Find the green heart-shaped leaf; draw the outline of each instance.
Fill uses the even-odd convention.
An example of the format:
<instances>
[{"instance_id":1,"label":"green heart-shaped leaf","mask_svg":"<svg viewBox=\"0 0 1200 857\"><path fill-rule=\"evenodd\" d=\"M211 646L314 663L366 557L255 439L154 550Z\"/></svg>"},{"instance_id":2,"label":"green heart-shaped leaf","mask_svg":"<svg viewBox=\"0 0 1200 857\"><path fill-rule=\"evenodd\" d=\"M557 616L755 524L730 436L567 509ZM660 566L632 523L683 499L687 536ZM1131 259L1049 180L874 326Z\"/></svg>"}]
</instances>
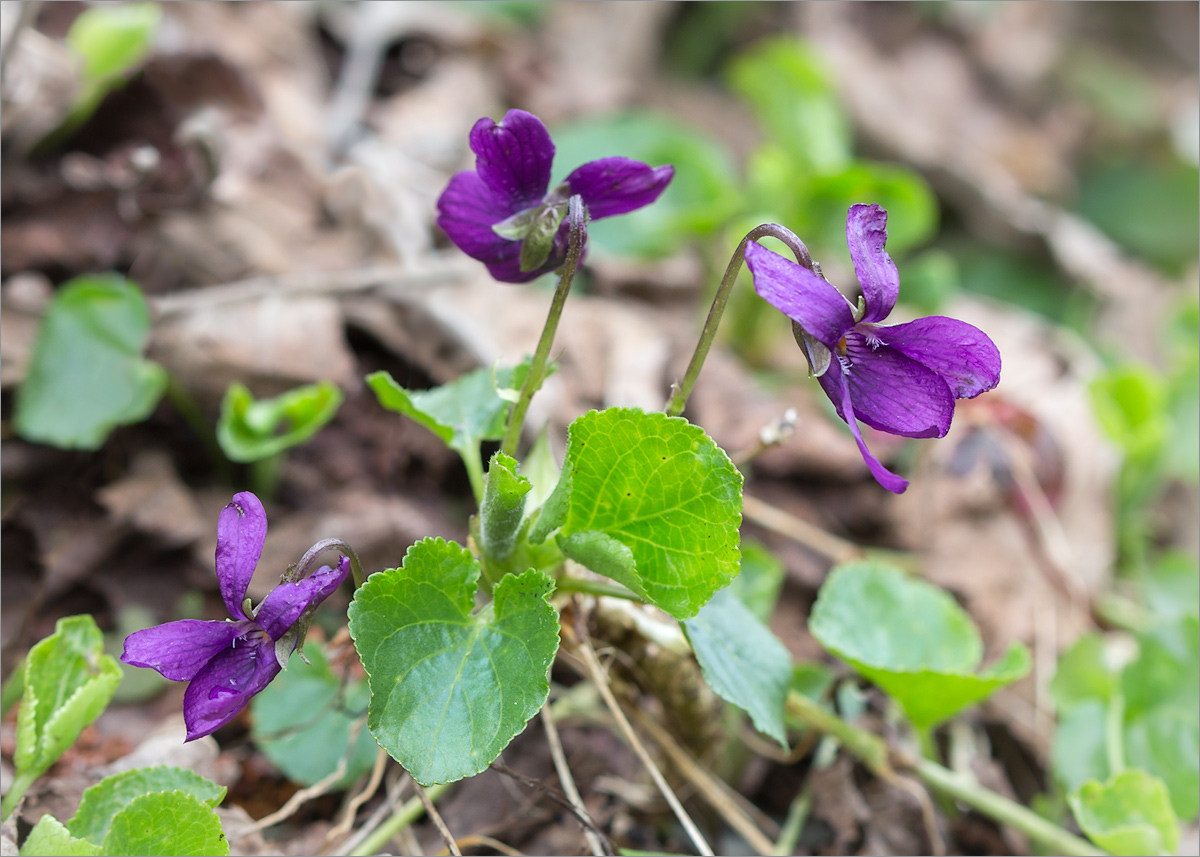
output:
<instances>
[{"instance_id":1,"label":"green heart-shaped leaf","mask_svg":"<svg viewBox=\"0 0 1200 857\"><path fill-rule=\"evenodd\" d=\"M18 391L14 409L14 426L18 434L30 440L65 448L98 449L116 426L138 422L150 415L166 387L167 377L162 367L141 356L150 327L150 315L139 289L119 274L79 276L63 286L53 299L39 327L26 376Z\"/></svg>"},{"instance_id":2,"label":"green heart-shaped leaf","mask_svg":"<svg viewBox=\"0 0 1200 857\"><path fill-rule=\"evenodd\" d=\"M494 602L472 614L480 564L466 549L454 543L430 538L412 545L401 567L372 575L358 591L349 611L351 633L370 680L371 694L367 723L375 739L423 785L450 782L478 773L488 766L545 702L549 690L548 670L558 647L558 615L547 599L554 586L549 576L532 569L520 575L507 575L494 587Z\"/></svg>"},{"instance_id":3,"label":"green heart-shaped leaf","mask_svg":"<svg viewBox=\"0 0 1200 857\"><path fill-rule=\"evenodd\" d=\"M983 655L980 637L969 617L949 594L923 581L910 579L895 569L872 562L854 562L835 568L822 588L809 620L809 631L827 649L846 661L898 701L912 722L921 729L931 727L1024 675L1031 666L1027 649L1015 643L996 664L981 672L976 672Z\"/></svg>"},{"instance_id":4,"label":"green heart-shaped leaf","mask_svg":"<svg viewBox=\"0 0 1200 857\"><path fill-rule=\"evenodd\" d=\"M738 572L742 477L726 455L701 429L680 418L621 407L583 414L570 425L561 482L547 502L529 537L535 541L558 529L558 542L565 555L624 585L679 620L694 616L716 591L728 585Z\"/></svg>"}]
</instances>

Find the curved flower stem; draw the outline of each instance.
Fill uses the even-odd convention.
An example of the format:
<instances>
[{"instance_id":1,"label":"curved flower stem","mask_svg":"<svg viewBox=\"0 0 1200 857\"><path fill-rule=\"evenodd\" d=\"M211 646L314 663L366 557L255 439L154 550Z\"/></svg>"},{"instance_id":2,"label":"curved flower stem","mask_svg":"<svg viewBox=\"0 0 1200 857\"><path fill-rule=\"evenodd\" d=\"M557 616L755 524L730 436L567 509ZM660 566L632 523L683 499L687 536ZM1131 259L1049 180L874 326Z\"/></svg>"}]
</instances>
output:
<instances>
[{"instance_id":1,"label":"curved flower stem","mask_svg":"<svg viewBox=\"0 0 1200 857\"><path fill-rule=\"evenodd\" d=\"M896 776L893 760L897 767L911 771L928 786L939 793L966 804L998 822L1009 825L1043 846L1051 853L1089 857L1098 857L1105 854L1090 843L1045 819L1023 806L988 789L977 782L930 760L891 753L883 739L875 734L851 725L812 700L797 693L790 693L787 699L786 710L793 721L838 739L846 749L876 775L885 780L894 781Z\"/></svg>"},{"instance_id":2,"label":"curved flower stem","mask_svg":"<svg viewBox=\"0 0 1200 857\"><path fill-rule=\"evenodd\" d=\"M331 549L339 551L350 560L351 572L355 582L355 588L360 587L364 581L364 577L360 561L355 551L344 541L334 538L317 541L288 572L295 576L288 579L298 580L303 577L318 555L327 550Z\"/></svg>"},{"instance_id":3,"label":"curved flower stem","mask_svg":"<svg viewBox=\"0 0 1200 857\"><path fill-rule=\"evenodd\" d=\"M582 257L586 239L587 212L580 195L573 195L568 202L569 243L567 256L560 273L560 277L539 342L518 399L510 411L506 431L500 450L515 458L527 410L533 396L544 380L550 351L567 297Z\"/></svg>"},{"instance_id":4,"label":"curved flower stem","mask_svg":"<svg viewBox=\"0 0 1200 857\"><path fill-rule=\"evenodd\" d=\"M798 263L810 270L814 270L814 264L805 244L791 231L777 224L771 223L756 227L746 234L733 253L715 296L694 353L681 382L673 386L672 393L664 409L668 416L681 415L710 349L733 288L744 261L745 248L748 242L764 237L773 237L781 241L791 249Z\"/></svg>"}]
</instances>

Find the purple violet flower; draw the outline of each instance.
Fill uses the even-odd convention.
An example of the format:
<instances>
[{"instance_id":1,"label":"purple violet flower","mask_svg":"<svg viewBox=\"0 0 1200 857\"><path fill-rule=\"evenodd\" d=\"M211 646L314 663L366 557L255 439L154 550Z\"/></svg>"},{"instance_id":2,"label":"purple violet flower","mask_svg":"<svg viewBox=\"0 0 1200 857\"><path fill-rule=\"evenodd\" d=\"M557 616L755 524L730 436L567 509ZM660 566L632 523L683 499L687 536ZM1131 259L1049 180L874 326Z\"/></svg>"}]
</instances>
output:
<instances>
[{"instance_id":1,"label":"purple violet flower","mask_svg":"<svg viewBox=\"0 0 1200 857\"><path fill-rule=\"evenodd\" d=\"M571 172L561 186L549 189L555 146L541 120L526 111L510 110L499 123L485 117L476 122L469 135L470 148L476 155L476 170L456 173L438 200L438 224L452 242L468 255L485 263L495 280L512 283L526 282L557 268L565 261L568 244L568 225L564 222L567 201L571 195L580 195L592 220L627 213L654 202L673 178L673 166L654 167L623 157L609 157L590 162Z\"/></svg>"},{"instance_id":2,"label":"purple violet flower","mask_svg":"<svg viewBox=\"0 0 1200 857\"><path fill-rule=\"evenodd\" d=\"M919 438L944 436L950 428L956 398L972 398L998 385L1001 363L998 349L986 334L968 323L936 315L901 324L882 325L898 298L900 276L885 248L887 212L877 205L855 204L848 211L846 240L863 295L856 307L818 274L751 241L744 252L758 294L800 326L800 340L813 371L841 418L847 422L870 471L884 488L901 494L909 483L887 469L867 450L856 421L891 434Z\"/></svg>"},{"instance_id":3,"label":"purple violet flower","mask_svg":"<svg viewBox=\"0 0 1200 857\"><path fill-rule=\"evenodd\" d=\"M130 665L155 669L170 680L191 682L184 696L183 708L188 742L209 734L228 723L282 670L298 642L299 634L289 633L305 613L331 595L350 572L350 560L343 555L335 569L325 565L302 580L279 583L254 612L245 593L262 552L268 525L262 504L252 492L237 493L219 515L215 565L222 597L233 620L179 620L129 634L121 660Z\"/></svg>"}]
</instances>

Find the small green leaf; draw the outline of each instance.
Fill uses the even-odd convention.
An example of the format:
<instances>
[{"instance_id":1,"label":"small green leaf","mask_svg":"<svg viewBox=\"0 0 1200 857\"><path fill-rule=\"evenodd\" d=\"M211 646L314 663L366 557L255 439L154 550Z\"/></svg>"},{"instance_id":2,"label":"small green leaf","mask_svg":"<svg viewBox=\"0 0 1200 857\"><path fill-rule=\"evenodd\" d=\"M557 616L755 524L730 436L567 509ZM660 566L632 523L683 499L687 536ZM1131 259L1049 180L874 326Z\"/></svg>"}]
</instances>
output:
<instances>
[{"instance_id":1,"label":"small green leaf","mask_svg":"<svg viewBox=\"0 0 1200 857\"><path fill-rule=\"evenodd\" d=\"M529 480L517 474L518 462L501 451L493 455L488 470L482 502L480 508L480 546L486 555L502 561L513 553L523 517L526 497L532 486Z\"/></svg>"},{"instance_id":2,"label":"small green leaf","mask_svg":"<svg viewBox=\"0 0 1200 857\"><path fill-rule=\"evenodd\" d=\"M821 590L809 621L809 630L823 646L855 667L861 674L895 697L916 727L927 728L945 720L1004 685L1021 678L1031 666L1027 649L1015 643L996 664L981 672L976 672L982 658L982 642L970 619L949 594L923 581L909 579L897 570L871 561L847 563L833 571Z\"/></svg>"},{"instance_id":3,"label":"small green leaf","mask_svg":"<svg viewBox=\"0 0 1200 857\"><path fill-rule=\"evenodd\" d=\"M29 833L21 847L19 852L22 857L33 855L40 857L93 857L102 853L99 845L80 838L73 837L65 826L51 815L43 815Z\"/></svg>"},{"instance_id":4,"label":"small green leaf","mask_svg":"<svg viewBox=\"0 0 1200 857\"><path fill-rule=\"evenodd\" d=\"M311 664L295 661L252 700L252 738L267 756L292 781L309 787L330 775L351 748L350 741L354 723L365 715L369 698L367 683L362 678L345 683L331 671L321 646L312 646L304 650ZM358 730L355 745L338 786L346 786L372 767L377 748L364 724Z\"/></svg>"},{"instance_id":5,"label":"small green leaf","mask_svg":"<svg viewBox=\"0 0 1200 857\"><path fill-rule=\"evenodd\" d=\"M89 81L106 81L130 71L139 64L148 51L161 18L161 11L157 3L143 2L88 8L75 19L66 37L67 43L84 58L83 73Z\"/></svg>"},{"instance_id":6,"label":"small green leaf","mask_svg":"<svg viewBox=\"0 0 1200 857\"><path fill-rule=\"evenodd\" d=\"M273 398L256 400L244 385L234 382L228 388L222 402L221 414L217 427L217 439L224 453L233 462L251 462L270 457L306 441L334 418L344 398L340 389L330 381L296 388Z\"/></svg>"},{"instance_id":7,"label":"small green leaf","mask_svg":"<svg viewBox=\"0 0 1200 857\"><path fill-rule=\"evenodd\" d=\"M145 360L142 354L150 327L149 312L138 288L118 274L79 276L63 286L52 301L38 329L27 374L18 391L14 411L14 428L25 439L65 448L98 449L115 427L144 420L153 410L166 387L166 373L158 364Z\"/></svg>"},{"instance_id":8,"label":"small green leaf","mask_svg":"<svg viewBox=\"0 0 1200 857\"><path fill-rule=\"evenodd\" d=\"M227 790L190 770L166 766L157 766L126 771L106 778L84 792L76 814L67 824L67 829L73 836L90 841L98 846L103 842L114 818L137 797L148 793L177 791L186 792L209 806L216 807L223 799Z\"/></svg>"},{"instance_id":9,"label":"small green leaf","mask_svg":"<svg viewBox=\"0 0 1200 857\"><path fill-rule=\"evenodd\" d=\"M531 537L536 539L561 522L558 543L567 556L620 583L680 620L693 616L717 591L729 584L738 572L742 477L723 451L699 428L680 418L633 409L612 408L584 414L571 423L561 483L547 503Z\"/></svg>"},{"instance_id":10,"label":"small green leaf","mask_svg":"<svg viewBox=\"0 0 1200 857\"><path fill-rule=\"evenodd\" d=\"M103 853L107 855L161 855L165 857L184 857L212 855L219 857L229 854L229 847L219 818L211 805L186 792L171 791L144 794L135 798L113 819L103 843Z\"/></svg>"},{"instance_id":11,"label":"small green leaf","mask_svg":"<svg viewBox=\"0 0 1200 857\"><path fill-rule=\"evenodd\" d=\"M809 215L822 231L820 243L848 257L845 240L846 215L851 205L866 200L877 203L887 211L887 248L892 255L898 255L929 240L937 230L939 214L938 202L930 187L918 173L898 165L857 160L838 172L813 179L808 207Z\"/></svg>"},{"instance_id":12,"label":"small green leaf","mask_svg":"<svg viewBox=\"0 0 1200 857\"><path fill-rule=\"evenodd\" d=\"M520 575L507 575L494 587L495 602L472 615L480 566L466 548L432 537L417 543L408 550L401 568L373 574L357 592L349 611L351 633L370 680L371 691L368 724L375 739L423 785L454 781L478 773L488 766L545 702L549 690L548 670L558 647L558 615L547 599L554 585L545 574L532 569Z\"/></svg>"},{"instance_id":13,"label":"small green leaf","mask_svg":"<svg viewBox=\"0 0 1200 857\"><path fill-rule=\"evenodd\" d=\"M1141 770L1130 769L1110 779L1106 783L1088 782L1077 792L1067 797L1080 828L1099 846L1114 855L1151 855L1175 853L1179 843L1178 825L1169 800L1166 786L1160 780Z\"/></svg>"},{"instance_id":14,"label":"small green leaf","mask_svg":"<svg viewBox=\"0 0 1200 857\"><path fill-rule=\"evenodd\" d=\"M379 371L367 376L366 380L384 408L408 416L427 428L462 456L474 455L478 459L480 442L487 440L500 440L503 434L508 404L497 392L497 388L520 387L529 368L527 362L516 367L493 370L489 368L474 370L447 384L425 391L409 391L399 385L387 371Z\"/></svg>"},{"instance_id":15,"label":"small green leaf","mask_svg":"<svg viewBox=\"0 0 1200 857\"><path fill-rule=\"evenodd\" d=\"M721 590L694 617L682 623L707 682L720 696L748 713L757 729L787 747L784 707L792 675L791 656L774 634L729 590Z\"/></svg>"},{"instance_id":16,"label":"small green leaf","mask_svg":"<svg viewBox=\"0 0 1200 857\"><path fill-rule=\"evenodd\" d=\"M111 698L122 675L116 660L103 653L103 641L101 633L90 614L59 619L54 634L34 645L25 663L25 692L18 716L18 746L13 760L21 777L32 779L40 775L70 747L83 729L99 716Z\"/></svg>"}]
</instances>

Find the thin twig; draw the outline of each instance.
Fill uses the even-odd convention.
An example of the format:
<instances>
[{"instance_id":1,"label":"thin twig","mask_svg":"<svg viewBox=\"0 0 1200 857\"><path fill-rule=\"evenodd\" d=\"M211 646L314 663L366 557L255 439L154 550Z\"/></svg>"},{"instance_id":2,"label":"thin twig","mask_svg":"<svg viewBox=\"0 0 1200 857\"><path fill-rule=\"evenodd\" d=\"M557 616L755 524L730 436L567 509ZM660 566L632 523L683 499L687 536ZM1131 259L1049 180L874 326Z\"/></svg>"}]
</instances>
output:
<instances>
[{"instance_id":1,"label":"thin twig","mask_svg":"<svg viewBox=\"0 0 1200 857\"><path fill-rule=\"evenodd\" d=\"M455 857L462 857L461 852L453 836L424 788L414 780L414 785L416 792L425 808L426 813L432 821L446 844L449 853Z\"/></svg>"},{"instance_id":2,"label":"thin twig","mask_svg":"<svg viewBox=\"0 0 1200 857\"><path fill-rule=\"evenodd\" d=\"M846 562L863 557L863 552L856 545L833 535L814 525L750 495L743 495L743 514L745 518L767 529L794 540L803 546L835 563Z\"/></svg>"},{"instance_id":3,"label":"thin twig","mask_svg":"<svg viewBox=\"0 0 1200 857\"><path fill-rule=\"evenodd\" d=\"M649 733L683 776L694 785L699 793L756 852L767 857L773 853L774 844L750 818L744 810L730 795L728 786L696 762L687 751L678 744L670 734L651 718L638 711L635 715L640 726Z\"/></svg>"},{"instance_id":4,"label":"thin twig","mask_svg":"<svg viewBox=\"0 0 1200 857\"><path fill-rule=\"evenodd\" d=\"M424 803L417 796L407 801L393 816L382 823L379 827L351 852L351 857L370 857L375 854L393 837L400 831L417 820L425 811ZM449 784L440 784L429 787L426 795L432 800L449 788Z\"/></svg>"},{"instance_id":5,"label":"thin twig","mask_svg":"<svg viewBox=\"0 0 1200 857\"><path fill-rule=\"evenodd\" d=\"M386 762L389 757L384 749L379 747L368 781L362 790L352 797L346 804L342 814L342 818L326 835L322 847L323 854L335 839L345 834L352 825L358 809L375 794L382 780Z\"/></svg>"},{"instance_id":6,"label":"thin twig","mask_svg":"<svg viewBox=\"0 0 1200 857\"><path fill-rule=\"evenodd\" d=\"M596 832L595 825L585 807L570 771L553 715L549 706L545 704L540 711L549 749L564 793L582 822L585 818L584 827L584 836L593 855L600 857L612 854L611 847L601 841Z\"/></svg>"},{"instance_id":7,"label":"thin twig","mask_svg":"<svg viewBox=\"0 0 1200 857\"><path fill-rule=\"evenodd\" d=\"M892 783L911 794L916 800L920 809L927 837L934 857L943 857L946 853L945 843L939 831L933 803L927 791L917 782L905 776L898 775Z\"/></svg>"},{"instance_id":8,"label":"thin twig","mask_svg":"<svg viewBox=\"0 0 1200 857\"><path fill-rule=\"evenodd\" d=\"M297 792L278 810L256 821L246 829L247 835L275 825L285 820L295 813L303 804L312 799L323 795L330 791L341 779L345 773L347 757L343 756L339 761L334 771L321 780L311 786ZM350 748L353 749L353 741Z\"/></svg>"},{"instance_id":9,"label":"thin twig","mask_svg":"<svg viewBox=\"0 0 1200 857\"><path fill-rule=\"evenodd\" d=\"M461 848L474 847L487 847L509 857L526 857L522 852L489 836L480 834L466 836L456 841Z\"/></svg>"},{"instance_id":10,"label":"thin twig","mask_svg":"<svg viewBox=\"0 0 1200 857\"><path fill-rule=\"evenodd\" d=\"M204 287L161 296L148 296L147 300L156 317L161 317L188 312L214 305L254 300L270 296L293 296L305 294L335 294L367 290L381 286L414 292L462 279L467 269L455 260L416 269L412 266L381 266L334 271L300 271L274 276L259 276L224 284Z\"/></svg>"},{"instance_id":11,"label":"thin twig","mask_svg":"<svg viewBox=\"0 0 1200 857\"><path fill-rule=\"evenodd\" d=\"M622 734L646 769L699 853L708 857L713 857L714 853L698 828L667 783L663 775L634 731L612 692L603 669L586 635L581 632L576 634L576 647L593 681L613 716Z\"/></svg>"},{"instance_id":12,"label":"thin twig","mask_svg":"<svg viewBox=\"0 0 1200 857\"><path fill-rule=\"evenodd\" d=\"M574 805L568 798L537 780L521 773L498 761L493 761L490 766L494 770L540 792L571 813L583 826L585 833L591 833L597 840L600 845L599 853L605 857L616 853L608 839L595 825L589 814L580 806Z\"/></svg>"}]
</instances>

